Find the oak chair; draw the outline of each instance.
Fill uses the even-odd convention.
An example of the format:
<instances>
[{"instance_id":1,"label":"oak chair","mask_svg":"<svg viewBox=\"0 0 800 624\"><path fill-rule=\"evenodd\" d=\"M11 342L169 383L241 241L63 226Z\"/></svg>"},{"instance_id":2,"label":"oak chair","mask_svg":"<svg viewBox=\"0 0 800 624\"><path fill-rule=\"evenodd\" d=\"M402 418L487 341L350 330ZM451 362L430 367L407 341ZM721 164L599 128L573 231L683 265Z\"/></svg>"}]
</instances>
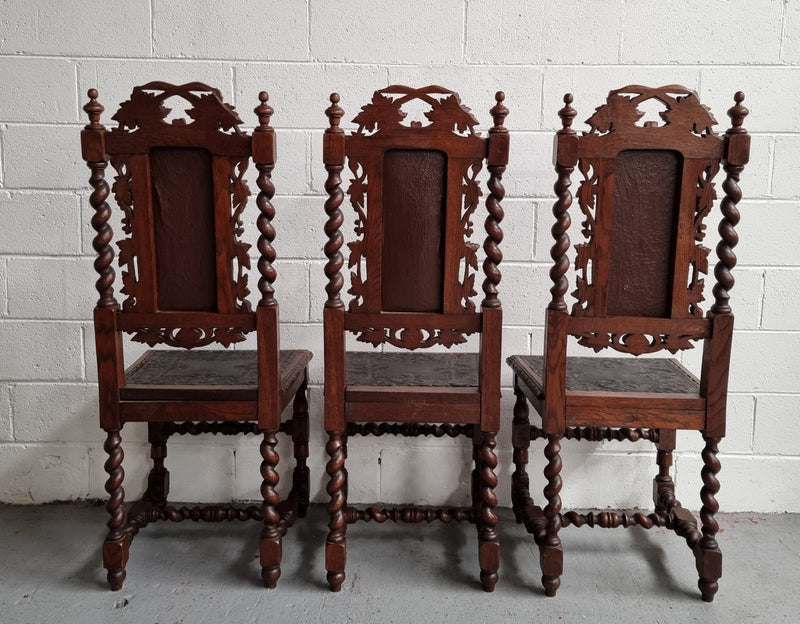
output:
<instances>
[{"instance_id":1,"label":"oak chair","mask_svg":"<svg viewBox=\"0 0 800 624\"><path fill-rule=\"evenodd\" d=\"M507 113L500 91L491 112L495 123L484 139L474 129L478 122L454 92L434 85L420 89L394 85L376 92L353 121L359 127L347 135L339 125L344 112L335 93L326 112L330 125L324 136L324 162L328 173L326 211L327 300L324 309L325 375L325 427L328 434L330 519L326 548L327 577L331 590L340 591L345 576L346 524L362 520L405 522L468 521L477 524L482 587L492 592L500 560L496 524L495 438L500 422L500 363L502 312L498 295L503 187L500 182L507 162L508 134L503 125ZM475 466L472 476L472 506L446 509L409 506L390 508L347 506L347 436L371 434L471 436ZM483 294L479 310L473 302L479 245L470 241L481 192L478 176L485 160L490 176L488 186ZM355 241L349 243L350 299L346 306L341 296L343 257L341 172L347 162L352 176L347 191L356 214ZM466 342L469 334L481 335L478 353L440 352L423 354L403 352L440 345L448 348ZM346 331L377 349L365 352L346 351ZM409 104L425 108L425 120L404 124ZM388 344L403 350L382 350ZM403 479L402 473L387 478Z\"/></svg>"},{"instance_id":2,"label":"oak chair","mask_svg":"<svg viewBox=\"0 0 800 624\"><path fill-rule=\"evenodd\" d=\"M728 112L733 124L723 137L713 133L714 118L693 91L674 85L655 89L632 85L612 92L587 122L591 129L579 136L571 127L576 113L567 94L555 145L556 192L551 299L546 311L544 356L512 356L507 360L514 372L515 403L513 424L514 472L512 479L513 510L538 543L545 594L555 596L563 569L563 552L558 530L568 525L666 527L685 539L695 556L703 600L712 601L721 575L721 553L717 543L718 443L725 433L726 400L733 321L729 300L737 239L739 176L749 158L749 136L741 125L747 113L741 92ZM653 512L561 512L561 439L586 440L649 440L657 446ZM700 522L676 500L670 471L677 430L698 430L704 438ZM722 164L726 172L713 301L705 317L700 306L708 265L704 219L710 215L716 195L714 178ZM577 338L577 345L597 352L609 348L634 357L666 350L674 354L702 340L702 368L699 380L675 359L604 358L567 355L568 338ZM577 284L571 309L566 303L571 194L569 178L576 165L582 177L577 194L585 241L576 246L575 265ZM532 502L526 468L531 439L545 438L545 509ZM661 120L637 124L643 115L640 103L661 104ZM528 403L541 415L542 427L530 426Z\"/></svg>"},{"instance_id":3,"label":"oak chair","mask_svg":"<svg viewBox=\"0 0 800 624\"><path fill-rule=\"evenodd\" d=\"M136 87L114 116L119 126L109 131L99 122L103 109L93 88L85 108L90 121L81 134L83 157L91 171L95 260L99 297L94 313L98 376L100 425L106 432L109 529L103 548L103 561L112 590L122 588L131 539L146 525L157 520L223 521L255 519L263 522L260 547L263 582L273 588L280 574L282 536L298 516L305 516L309 493L308 455L307 364L312 355L306 351L279 351L278 304L274 295L275 261L271 173L275 162L274 132L268 123L273 112L263 91L256 112L259 123L252 136L240 129L241 119L216 89L197 83L174 86L160 81ZM263 504L246 506L227 504L178 508L168 503L169 474L165 466L168 439L172 434L263 434L260 450ZM127 422L147 422L153 464L142 499L130 505L124 504L121 430ZM251 155L258 170L259 302L254 312L248 299L249 244L242 241L242 217L250 191L243 180ZM117 236L124 302L115 299L111 218L105 170L109 161L116 172L111 191L122 213L122 236ZM275 488L278 484L276 438L279 430L291 435L296 462L290 495L282 502ZM132 341L174 348L149 350L126 370L121 333L132 334ZM257 350L191 350L208 345L228 346L243 341L250 331L257 335ZM184 108L187 118L167 119L171 101ZM282 424L281 413L293 401L293 416Z\"/></svg>"}]
</instances>

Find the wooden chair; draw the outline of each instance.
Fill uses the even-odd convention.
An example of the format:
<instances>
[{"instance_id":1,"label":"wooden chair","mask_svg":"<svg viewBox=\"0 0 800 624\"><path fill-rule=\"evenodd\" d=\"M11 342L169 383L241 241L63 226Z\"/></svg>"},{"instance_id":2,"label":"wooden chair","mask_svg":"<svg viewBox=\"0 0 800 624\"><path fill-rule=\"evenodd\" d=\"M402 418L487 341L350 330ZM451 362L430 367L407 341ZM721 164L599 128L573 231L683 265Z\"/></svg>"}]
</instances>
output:
<instances>
[{"instance_id":1,"label":"wooden chair","mask_svg":"<svg viewBox=\"0 0 800 624\"><path fill-rule=\"evenodd\" d=\"M306 351L278 351L278 306L273 289L275 260L271 174L276 159L267 93L260 93L259 124L251 137L238 127L242 123L233 107L223 101L219 91L197 82L176 87L159 81L136 87L114 116L119 126L108 132L99 121L103 109L93 88L85 108L90 121L82 133L83 156L91 170L94 241L99 298L94 314L98 374L100 425L106 432L109 531L102 550L110 587L117 591L123 584L130 543L141 528L156 520L263 520L260 553L265 586L274 587L280 574L281 538L297 516L305 516L309 493L308 457L307 364L312 355ZM169 475L165 465L167 439L174 434L264 434L261 446L262 505L244 507L229 504L190 508L168 505ZM143 498L130 506L124 506L121 430L126 422L147 422L153 464ZM255 312L248 301L249 244L242 242L242 215L250 192L243 178L252 154L258 172L259 302ZM118 241L124 300L121 305L115 300L111 218L105 172L109 160L116 173L111 191L122 212L122 236ZM282 502L278 494L276 436L279 430L292 436L296 462L290 495ZM150 350L125 370L122 331L132 335L132 341L179 348ZM191 350L214 343L228 347L255 331L258 350ZM167 120L166 100L182 102L190 119ZM281 424L281 413L293 399L293 417Z\"/></svg>"},{"instance_id":2,"label":"wooden chair","mask_svg":"<svg viewBox=\"0 0 800 624\"><path fill-rule=\"evenodd\" d=\"M485 591L493 591L500 559L495 517L495 437L499 427L502 312L498 295L503 187L500 182L507 161L508 135L503 123L507 112L501 91L491 112L495 122L485 139L473 130L478 122L454 92L435 86L417 89L393 85L376 92L353 121L359 127L348 135L338 126L344 113L334 93L326 113L331 123L324 136L324 162L328 172L326 212L327 299L324 309L325 376L325 427L328 432L330 519L326 548L327 577L332 591L340 591L345 576L346 524L359 520L419 522L436 520L473 522L478 526L481 578ZM347 507L347 473L345 462L348 435L399 435L472 436L475 465L471 508L434 509L410 506L388 509ZM483 291L485 296L478 311L473 301L478 245L469 241L481 193L478 176L485 159L489 173ZM352 177L347 191L356 214L356 241L349 243L350 301L346 308L341 296L343 256L341 173L347 160ZM346 331L377 348L388 344L408 351L440 345L448 348L467 341L467 334L480 334L479 353L348 352L345 347ZM402 124L407 103L428 108L425 120Z\"/></svg>"},{"instance_id":3,"label":"wooden chair","mask_svg":"<svg viewBox=\"0 0 800 624\"><path fill-rule=\"evenodd\" d=\"M546 595L556 595L564 560L558 531L565 525L666 527L685 539L695 555L703 600L712 601L721 572L721 555L717 542L718 443L725 433L726 398L733 320L729 300L738 219L739 176L749 157L749 136L741 126L747 113L741 92L735 95L736 105L728 111L733 127L722 137L711 130L716 121L694 92L676 85L654 89L633 85L612 92L588 121L591 130L579 136L570 126L577 112L571 107L572 95L565 96L555 150L556 192L551 299L547 309L544 357L512 356L507 360L515 374L513 509L538 544ZM561 512L561 438L584 440L651 440L657 447L653 513ZM677 429L699 430L704 439L700 525L676 500L670 470ZM700 307L709 250L703 246L705 223L716 196L714 180L722 162L726 172L713 303L704 318ZM672 353L693 348L692 341L703 340L702 372L699 380L674 359L596 358L567 355L568 336L596 352L609 348L634 356L666 350ZM569 178L576 164L582 177L577 195L586 242L576 246L577 289L571 311L566 302L571 194ZM533 505L526 468L531 439L546 438L545 509ZM643 115L638 106L649 100L663 104L662 123L635 124ZM542 428L529 425L528 401L542 417Z\"/></svg>"}]
</instances>

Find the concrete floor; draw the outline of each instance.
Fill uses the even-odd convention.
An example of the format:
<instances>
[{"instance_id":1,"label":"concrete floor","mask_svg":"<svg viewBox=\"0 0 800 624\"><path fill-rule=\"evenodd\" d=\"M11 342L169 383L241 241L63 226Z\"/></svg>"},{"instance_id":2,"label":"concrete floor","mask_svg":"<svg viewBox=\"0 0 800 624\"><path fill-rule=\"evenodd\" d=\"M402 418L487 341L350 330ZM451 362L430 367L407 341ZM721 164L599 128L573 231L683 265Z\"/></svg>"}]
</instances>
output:
<instances>
[{"instance_id":1,"label":"concrete floor","mask_svg":"<svg viewBox=\"0 0 800 624\"><path fill-rule=\"evenodd\" d=\"M800 515L720 514L720 542L724 555L724 575L714 604L700 601L693 558L682 540L661 530L568 528L562 534L565 547L565 572L557 598L545 598L540 585L536 547L507 509L501 510L500 534L502 553L500 579L493 595L482 592L478 584L477 539L472 525L380 525L360 523L349 527L347 580L341 593L331 594L326 587L322 548L327 530L324 507L317 505L290 531L285 541L283 573L276 591L262 589L257 558L258 525L254 523L214 524L157 524L146 528L133 541L127 579L121 592L108 591L100 554L106 516L103 507L87 503L0 507L0 621L4 624L57 622L67 624L106 622L143 624L285 622L542 622L799 622L800 615L795 596L800 587Z\"/></svg>"}]
</instances>

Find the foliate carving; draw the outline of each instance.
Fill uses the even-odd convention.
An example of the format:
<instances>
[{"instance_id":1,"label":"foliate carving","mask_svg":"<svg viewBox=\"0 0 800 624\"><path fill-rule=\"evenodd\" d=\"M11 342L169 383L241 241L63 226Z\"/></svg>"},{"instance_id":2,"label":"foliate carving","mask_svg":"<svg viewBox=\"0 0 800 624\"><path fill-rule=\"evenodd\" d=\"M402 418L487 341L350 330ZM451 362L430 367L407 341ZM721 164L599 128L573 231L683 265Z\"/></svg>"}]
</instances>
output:
<instances>
[{"instance_id":1,"label":"foliate carving","mask_svg":"<svg viewBox=\"0 0 800 624\"><path fill-rule=\"evenodd\" d=\"M354 176L347 191L356 214L354 231L358 239L347 244L350 250L348 262L348 267L351 271L351 287L347 292L353 296L349 303L348 309L351 313L364 307L365 285L367 277L365 232L367 231L367 171L354 159L350 159L349 167Z\"/></svg>"},{"instance_id":2,"label":"foliate carving","mask_svg":"<svg viewBox=\"0 0 800 624\"><path fill-rule=\"evenodd\" d=\"M120 125L112 131L118 136L125 134L151 133L155 136L169 127L174 132L187 133L187 137L219 132L242 136L246 134L238 127L242 122L231 105L224 102L219 91L200 83L192 83L176 86L160 82L152 82L143 86L135 87L129 100L123 102L113 118ZM119 263L122 268L122 293L128 297L121 304L123 311L140 311L139 282L139 269L140 243L134 233L136 210L133 193L134 183L130 156L120 154L110 160L117 173L112 189L116 201L123 212L122 231L127 237L119 241ZM233 307L239 312L251 312L251 304L245 299L249 293L247 271L250 267L249 245L240 239L244 231L242 217L250 191L244 179L249 159L229 157L228 194L230 198L230 234L232 242L229 260L232 268L232 283ZM147 328L135 331L134 340L151 344L158 342L169 344L177 342L182 346L198 346L214 341L206 329L190 330L201 332L202 336L196 340L185 337L177 340L169 329ZM169 123L166 116L172 111L163 105L166 100L174 97L184 99L189 105L185 112L188 119L178 118ZM236 337L228 334L233 330L221 329L216 332L227 343L243 340L243 335Z\"/></svg>"},{"instance_id":3,"label":"foliate carving","mask_svg":"<svg viewBox=\"0 0 800 624\"><path fill-rule=\"evenodd\" d=\"M710 250L700 243L705 239L706 230L704 219L711 211L716 195L715 185L713 179L719 170L719 162L710 159L697 179L696 198L697 196L694 224L695 240L698 244L693 247L690 263L688 293L689 307L691 315L702 318L703 312L699 305L703 298L704 281L700 276L708 273L708 258Z\"/></svg>"},{"instance_id":4,"label":"foliate carving","mask_svg":"<svg viewBox=\"0 0 800 624\"><path fill-rule=\"evenodd\" d=\"M694 348L691 341L702 338L703 334L679 334L635 333L586 332L581 334L576 334L579 344L591 348L596 352L609 347L620 352L638 355L646 353L651 353L665 349L673 353L683 350Z\"/></svg>"},{"instance_id":5,"label":"foliate carving","mask_svg":"<svg viewBox=\"0 0 800 624\"><path fill-rule=\"evenodd\" d=\"M132 335L132 341L145 343L151 346L162 344L189 349L208 345L213 343L217 343L227 347L233 343L245 340L245 331L241 328L222 328L218 327L206 328L165 328L151 327L149 328L139 328L127 331Z\"/></svg>"},{"instance_id":6,"label":"foliate carving","mask_svg":"<svg viewBox=\"0 0 800 624\"><path fill-rule=\"evenodd\" d=\"M571 294L577 299L572 310L572 315L579 316L591 307L594 301L590 262L595 255L594 242L594 236L596 229L596 200L598 189L598 176L593 166L586 159L581 159L578 164L579 170L583 177L579 185L577 195L579 207L584 217L581 231L587 242L576 245L575 269L577 273L576 282L576 289Z\"/></svg>"},{"instance_id":7,"label":"foliate carving","mask_svg":"<svg viewBox=\"0 0 800 624\"><path fill-rule=\"evenodd\" d=\"M411 350L439 345L449 348L454 345L466 342L466 337L470 332L452 328L442 329L430 327L420 328L395 328L380 327L376 328L362 328L354 331L358 332L357 341L371 343L374 347L386 342L395 346Z\"/></svg>"},{"instance_id":8,"label":"foliate carving","mask_svg":"<svg viewBox=\"0 0 800 624\"><path fill-rule=\"evenodd\" d=\"M374 92L371 103L364 105L353 120L358 126L356 134L369 134L406 127L417 129L427 129L451 132L462 135L475 133L473 128L479 124L468 107L461 104L459 96L456 92L436 86L430 86L418 89L401 86L391 86L384 89ZM425 126L420 122L412 121L408 127L401 124L408 114L401 107L411 100L419 100L429 105L431 109L423 113L431 123Z\"/></svg>"},{"instance_id":9,"label":"foliate carving","mask_svg":"<svg viewBox=\"0 0 800 624\"><path fill-rule=\"evenodd\" d=\"M237 134L245 134L238 127L242 122L234 108L223 101L220 91L200 83L190 83L178 86L160 82L152 82L142 86L135 87L129 100L122 103L116 114L111 118L119 123L117 131L154 130L164 126L192 126L197 130L230 132ZM188 124L186 119L180 118L174 119L170 125L166 119L172 109L164 107L165 100L176 96L186 100L190 107L185 110L186 115L194 121Z\"/></svg>"},{"instance_id":10,"label":"foliate carving","mask_svg":"<svg viewBox=\"0 0 800 624\"><path fill-rule=\"evenodd\" d=\"M479 245L470 241L474 230L471 218L478 206L482 191L476 179L482 168L482 160L477 160L465 172L463 178L463 191L464 203L461 220L463 235L463 243L460 257L462 265L462 277L460 282L461 292L460 302L466 311L474 312L476 308L475 303L470 299L477 294L475 287L475 272L478 268L477 252Z\"/></svg>"},{"instance_id":11,"label":"foliate carving","mask_svg":"<svg viewBox=\"0 0 800 624\"><path fill-rule=\"evenodd\" d=\"M707 106L700 103L698 96L694 91L675 85L653 88L636 85L632 85L610 92L604 105L596 108L594 114L585 122L591 126L590 134L601 134L639 127L635 124L643 117L644 113L637 106L646 100L657 100L665 106L665 110L658 113L666 126L691 132L699 136L714 135L712 127L717 123ZM645 126L653 126L656 122L646 122Z\"/></svg>"}]
</instances>

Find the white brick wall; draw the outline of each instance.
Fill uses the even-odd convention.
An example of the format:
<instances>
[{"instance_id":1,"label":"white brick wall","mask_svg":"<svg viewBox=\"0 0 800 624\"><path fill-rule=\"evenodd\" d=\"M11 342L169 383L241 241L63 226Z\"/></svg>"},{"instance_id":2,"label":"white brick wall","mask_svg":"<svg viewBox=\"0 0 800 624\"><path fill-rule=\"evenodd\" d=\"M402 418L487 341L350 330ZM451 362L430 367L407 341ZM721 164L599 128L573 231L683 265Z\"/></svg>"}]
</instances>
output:
<instances>
[{"instance_id":1,"label":"white brick wall","mask_svg":"<svg viewBox=\"0 0 800 624\"><path fill-rule=\"evenodd\" d=\"M800 511L800 447L790 435L800 406L800 306L797 302L800 285L800 186L796 172L800 154L800 0L704 0L691 6L653 0L550 3L512 0L366 1L347 2L256 0L198 3L192 0L108 0L96 15L83 2L4 2L0 24L0 322L0 502L29 503L104 496L102 433L98 427L91 311L94 303L88 172L80 157L79 137L87 88L98 87L108 118L134 85L157 79L178 83L199 80L220 88L250 127L259 90L270 91L280 156L275 175L283 346L311 349L312 487L314 499L325 500L325 462L322 418L323 184L321 138L329 92L339 91L349 121L376 89L393 83L438 84L458 90L486 129L495 90L506 91L512 142L511 160L504 182L507 189L502 294L505 310L504 354L540 352L544 306L547 300L553 175L551 160L552 136L564 91L574 92L579 121L587 118L609 90L631 83L654 85L680 83L697 90L725 130L733 92L742 89L752 113L745 124L753 136L751 161L742 178L744 197L732 303L737 316L730 389L728 435L721 445L721 505L726 511ZM463 502L469 478L468 451L449 440L357 439L350 446L351 499ZM564 500L571 505L647 506L655 460L645 444L565 444ZM168 462L178 499L257 498L259 484L257 439L186 438L171 447ZM698 508L700 436L681 432L676 460L678 491L687 507ZM148 459L145 427L131 424L124 429L128 494L141 492ZM509 504L511 376L504 368L504 428L499 437L500 502ZM543 487L541 444L533 443L530 469L534 493ZM415 472L397 482L392 477L409 458L419 459ZM681 358L696 371L700 360L697 349ZM245 227L250 240L257 236L253 211ZM279 450L287 468L292 453L284 440ZM203 466L186 470L199 455Z\"/></svg>"}]
</instances>

